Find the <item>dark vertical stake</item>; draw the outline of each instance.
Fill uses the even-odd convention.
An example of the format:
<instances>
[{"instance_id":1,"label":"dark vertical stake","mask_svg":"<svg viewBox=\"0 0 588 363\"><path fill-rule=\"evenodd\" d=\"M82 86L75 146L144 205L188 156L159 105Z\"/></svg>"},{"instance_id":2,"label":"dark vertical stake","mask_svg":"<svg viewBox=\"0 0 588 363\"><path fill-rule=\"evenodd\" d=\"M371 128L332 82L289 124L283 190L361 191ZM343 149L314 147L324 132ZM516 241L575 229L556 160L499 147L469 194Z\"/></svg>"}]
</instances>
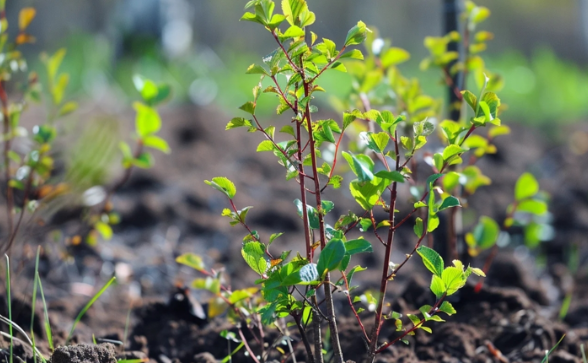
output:
<instances>
[{"instance_id":1,"label":"dark vertical stake","mask_svg":"<svg viewBox=\"0 0 588 363\"><path fill-rule=\"evenodd\" d=\"M459 17L461 13L461 0L443 0L443 36L453 31L459 31ZM459 121L460 115L460 108L454 108L454 105L459 101L454 91L453 87L448 86L447 93L448 91L448 102L450 113L450 120ZM448 46L447 50L460 52L460 42L450 42ZM461 73L459 72L452 76L452 81L453 85L460 85L459 78ZM448 65L448 71L450 71L451 67L457 62L455 61Z\"/></svg>"},{"instance_id":2,"label":"dark vertical stake","mask_svg":"<svg viewBox=\"0 0 588 363\"><path fill-rule=\"evenodd\" d=\"M448 219L441 224L447 228L437 230L434 236L434 248L442 257L446 261L450 261L457 258L457 242L456 237L458 233L456 229L456 219L461 218L456 207L449 211ZM443 23L443 36L454 31L459 31L459 18L462 11L461 4L463 0L443 0L443 7L442 11ZM461 107L457 106L461 104L456 93L456 86L461 84L460 79L463 75L460 71L451 76L451 84L447 84L449 118L454 121L459 121L461 114ZM447 47L447 51L453 51L460 52L460 42L450 42ZM452 67L458 60L452 62L448 65L446 70L450 73Z\"/></svg>"}]
</instances>

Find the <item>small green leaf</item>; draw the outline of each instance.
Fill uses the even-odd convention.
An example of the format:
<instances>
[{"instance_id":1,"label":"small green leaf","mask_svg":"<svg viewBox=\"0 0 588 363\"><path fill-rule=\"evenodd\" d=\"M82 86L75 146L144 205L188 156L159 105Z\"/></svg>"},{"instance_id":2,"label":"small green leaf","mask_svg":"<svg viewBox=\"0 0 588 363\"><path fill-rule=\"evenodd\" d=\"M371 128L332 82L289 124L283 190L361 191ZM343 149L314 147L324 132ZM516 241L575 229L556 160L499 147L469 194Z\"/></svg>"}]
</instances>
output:
<instances>
[{"instance_id":1,"label":"small green leaf","mask_svg":"<svg viewBox=\"0 0 588 363\"><path fill-rule=\"evenodd\" d=\"M434 274L438 276L442 275L444 268L444 264L443 260L439 254L434 250L428 247L424 246L420 246L417 250L417 252L421 257L426 268Z\"/></svg>"},{"instance_id":2,"label":"small green leaf","mask_svg":"<svg viewBox=\"0 0 588 363\"><path fill-rule=\"evenodd\" d=\"M347 252L349 255L353 255L359 253L368 252L370 253L374 251L370 242L364 239L354 239L356 240L351 240L346 242L345 244L345 248Z\"/></svg>"},{"instance_id":3,"label":"small green leaf","mask_svg":"<svg viewBox=\"0 0 588 363\"><path fill-rule=\"evenodd\" d=\"M457 313L457 312L453 306L452 305L452 304L446 301L443 301L443 302L439 308L439 311L446 313L448 315L452 315Z\"/></svg>"},{"instance_id":4,"label":"small green leaf","mask_svg":"<svg viewBox=\"0 0 588 363\"><path fill-rule=\"evenodd\" d=\"M447 289L446 294L448 296L454 294L458 290L465 285L466 279L463 269L451 266L444 269L441 278Z\"/></svg>"},{"instance_id":5,"label":"small green leaf","mask_svg":"<svg viewBox=\"0 0 588 363\"><path fill-rule=\"evenodd\" d=\"M94 226L95 228L102 237L104 240L108 241L112 238L113 234L112 228L109 224L102 222L97 222Z\"/></svg>"},{"instance_id":6,"label":"small green leaf","mask_svg":"<svg viewBox=\"0 0 588 363\"><path fill-rule=\"evenodd\" d=\"M528 199L520 202L516 207L516 211L520 212L524 212L531 213L537 215L542 215L546 213L548 209L547 205L545 202L538 200Z\"/></svg>"},{"instance_id":7,"label":"small green leaf","mask_svg":"<svg viewBox=\"0 0 588 363\"><path fill-rule=\"evenodd\" d=\"M68 102L66 102L60 109L58 115L60 116L64 116L73 112L78 108L78 104L76 102L70 101Z\"/></svg>"},{"instance_id":8,"label":"small green leaf","mask_svg":"<svg viewBox=\"0 0 588 363\"><path fill-rule=\"evenodd\" d=\"M516 183L515 190L515 199L518 201L528 198L532 197L538 193L539 189L539 185L537 181L533 175L529 173L524 173L519 178Z\"/></svg>"},{"instance_id":9,"label":"small green leaf","mask_svg":"<svg viewBox=\"0 0 588 363\"><path fill-rule=\"evenodd\" d=\"M326 272L335 270L339 265L343 259L345 255L346 251L345 245L342 240L338 239L333 239L327 243L325 247L321 252L317 266L317 269L320 276L323 276Z\"/></svg>"},{"instance_id":10,"label":"small green leaf","mask_svg":"<svg viewBox=\"0 0 588 363\"><path fill-rule=\"evenodd\" d=\"M441 298L446 291L446 287L442 279L437 275L433 275L430 287L431 291L434 293L437 298Z\"/></svg>"},{"instance_id":11,"label":"small green leaf","mask_svg":"<svg viewBox=\"0 0 588 363\"><path fill-rule=\"evenodd\" d=\"M268 269L271 265L268 258L265 253L265 245L259 242L250 242L244 244L241 251L242 255L246 262L254 271L260 275L263 275Z\"/></svg>"},{"instance_id":12,"label":"small green leaf","mask_svg":"<svg viewBox=\"0 0 588 363\"><path fill-rule=\"evenodd\" d=\"M225 129L226 130L228 130L239 127L247 127L251 128L252 126L251 122L250 121L246 119L241 117L236 117L238 118L233 118L227 125Z\"/></svg>"},{"instance_id":13,"label":"small green leaf","mask_svg":"<svg viewBox=\"0 0 588 363\"><path fill-rule=\"evenodd\" d=\"M486 249L493 246L497 240L500 232L500 228L498 224L491 218L485 216L481 216L479 221L473 231L472 235L475 242L475 247L482 249ZM466 235L466 243L468 239Z\"/></svg>"},{"instance_id":14,"label":"small green leaf","mask_svg":"<svg viewBox=\"0 0 588 363\"><path fill-rule=\"evenodd\" d=\"M214 294L216 294L220 293L220 285L221 285L219 280L211 277L209 276L204 279L200 278L193 280L191 286L196 289L201 289L209 291Z\"/></svg>"},{"instance_id":15,"label":"small green leaf","mask_svg":"<svg viewBox=\"0 0 588 363\"><path fill-rule=\"evenodd\" d=\"M295 25L291 25L281 36L282 39L287 39L297 37L301 37L305 35L305 31L299 27Z\"/></svg>"},{"instance_id":16,"label":"small green leaf","mask_svg":"<svg viewBox=\"0 0 588 363\"><path fill-rule=\"evenodd\" d=\"M159 115L156 110L146 105L136 101L133 105L137 113L136 118L136 130L138 135L142 138L149 135L157 133L161 127L161 120Z\"/></svg>"},{"instance_id":17,"label":"small green leaf","mask_svg":"<svg viewBox=\"0 0 588 363\"><path fill-rule=\"evenodd\" d=\"M147 169L152 167L153 165L153 159L150 153L144 152L137 156L139 157L133 159L132 162L133 165L138 167L140 168Z\"/></svg>"},{"instance_id":18,"label":"small green leaf","mask_svg":"<svg viewBox=\"0 0 588 363\"><path fill-rule=\"evenodd\" d=\"M279 233L275 233L270 236L268 245L271 245L274 241L276 239L285 233L281 232Z\"/></svg>"},{"instance_id":19,"label":"small green leaf","mask_svg":"<svg viewBox=\"0 0 588 363\"><path fill-rule=\"evenodd\" d=\"M386 50L380 57L382 65L385 68L405 62L410 59L410 54L406 50L399 48L392 47Z\"/></svg>"},{"instance_id":20,"label":"small green leaf","mask_svg":"<svg viewBox=\"0 0 588 363\"><path fill-rule=\"evenodd\" d=\"M419 324L420 324L421 320L418 316L411 314L406 314L407 316L415 326Z\"/></svg>"},{"instance_id":21,"label":"small green leaf","mask_svg":"<svg viewBox=\"0 0 588 363\"><path fill-rule=\"evenodd\" d=\"M423 233L423 220L419 217L417 217L414 228L414 231L417 237L422 237Z\"/></svg>"},{"instance_id":22,"label":"small green leaf","mask_svg":"<svg viewBox=\"0 0 588 363\"><path fill-rule=\"evenodd\" d=\"M233 199L236 193L236 189L234 184L230 180L225 177L214 177L211 181L205 180L205 183L220 191L229 197L229 199Z\"/></svg>"},{"instance_id":23,"label":"small green leaf","mask_svg":"<svg viewBox=\"0 0 588 363\"><path fill-rule=\"evenodd\" d=\"M462 153L467 150L462 149L460 146L453 144L448 146L444 149L444 150L442 155L444 160L448 161L453 157Z\"/></svg>"},{"instance_id":24,"label":"small green leaf","mask_svg":"<svg viewBox=\"0 0 588 363\"><path fill-rule=\"evenodd\" d=\"M446 198L445 198L439 208L438 211L441 211L450 208L455 207L459 207L461 206L459 201L456 197L450 196Z\"/></svg>"},{"instance_id":25,"label":"small green leaf","mask_svg":"<svg viewBox=\"0 0 588 363\"><path fill-rule=\"evenodd\" d=\"M259 74L268 75L267 71L261 66L259 65L253 64L249 66L246 72L246 74Z\"/></svg>"},{"instance_id":26,"label":"small green leaf","mask_svg":"<svg viewBox=\"0 0 588 363\"><path fill-rule=\"evenodd\" d=\"M310 283L319 280L319 274L317 269L317 265L313 263L308 263L310 264L305 265L299 270L299 274L301 282Z\"/></svg>"},{"instance_id":27,"label":"small green leaf","mask_svg":"<svg viewBox=\"0 0 588 363\"><path fill-rule=\"evenodd\" d=\"M201 257L200 256L193 253L184 253L176 258L176 262L190 267L198 271L203 271L204 269L204 265Z\"/></svg>"},{"instance_id":28,"label":"small green leaf","mask_svg":"<svg viewBox=\"0 0 588 363\"><path fill-rule=\"evenodd\" d=\"M275 147L272 141L268 140L263 140L258 146L256 151L259 152L272 151L276 148Z\"/></svg>"},{"instance_id":29,"label":"small green leaf","mask_svg":"<svg viewBox=\"0 0 588 363\"><path fill-rule=\"evenodd\" d=\"M477 268L470 267L471 272L478 276L485 277L486 277L486 274L481 269Z\"/></svg>"},{"instance_id":30,"label":"small green leaf","mask_svg":"<svg viewBox=\"0 0 588 363\"><path fill-rule=\"evenodd\" d=\"M250 114L254 115L255 113L256 104L253 102L249 101L247 102L238 108Z\"/></svg>"},{"instance_id":31,"label":"small green leaf","mask_svg":"<svg viewBox=\"0 0 588 363\"><path fill-rule=\"evenodd\" d=\"M399 172L397 171L390 171L382 170L374 174L375 176L380 178L389 180L391 181L403 183L405 180L404 176Z\"/></svg>"},{"instance_id":32,"label":"small green leaf","mask_svg":"<svg viewBox=\"0 0 588 363\"><path fill-rule=\"evenodd\" d=\"M345 46L348 46L360 44L366 39L368 32L371 32L362 21L359 21L356 26L350 29L347 35L345 42Z\"/></svg>"},{"instance_id":33,"label":"small green leaf","mask_svg":"<svg viewBox=\"0 0 588 363\"><path fill-rule=\"evenodd\" d=\"M463 91L461 91L463 98L468 104L472 109L474 111L476 111L477 105L477 97L471 92L467 90Z\"/></svg>"},{"instance_id":34,"label":"small green leaf","mask_svg":"<svg viewBox=\"0 0 588 363\"><path fill-rule=\"evenodd\" d=\"M375 133L371 132L367 132L360 135L367 143L368 148L377 153L383 153L391 137L385 132Z\"/></svg>"},{"instance_id":35,"label":"small green leaf","mask_svg":"<svg viewBox=\"0 0 588 363\"><path fill-rule=\"evenodd\" d=\"M153 135L147 135L143 140L143 144L144 146L156 149L164 153L168 154L172 151L171 150L167 142L163 138Z\"/></svg>"}]
</instances>

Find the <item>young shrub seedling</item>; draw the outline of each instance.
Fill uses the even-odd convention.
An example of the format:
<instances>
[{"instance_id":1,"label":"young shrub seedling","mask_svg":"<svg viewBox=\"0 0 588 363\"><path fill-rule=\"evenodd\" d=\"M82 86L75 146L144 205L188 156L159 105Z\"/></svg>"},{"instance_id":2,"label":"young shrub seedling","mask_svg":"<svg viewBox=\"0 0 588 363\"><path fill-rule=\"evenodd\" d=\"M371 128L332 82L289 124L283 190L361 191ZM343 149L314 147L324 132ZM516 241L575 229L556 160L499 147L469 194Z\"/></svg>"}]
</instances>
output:
<instances>
[{"instance_id":1,"label":"young shrub seedling","mask_svg":"<svg viewBox=\"0 0 588 363\"><path fill-rule=\"evenodd\" d=\"M246 73L261 77L252 92L253 98L239 108L248 116L232 118L225 129L245 128L249 133L259 133L261 140L256 152L272 152L285 170L285 178L296 182L301 196L293 202L305 229L299 253L276 250L275 242L282 232L264 238L247 224L246 216L251 207L238 208L235 200L237 189L228 178L216 177L204 182L226 195L231 206L221 213L230 219L230 225L242 225L247 231L242 244L242 257L257 275L263 302L255 309L263 325L278 324L280 320L289 317L301 336L309 362L323 363L325 349L332 352L333 362L344 362L333 301L334 292L343 292L362 332L366 348L366 361L371 362L391 345L420 330L431 333L430 322L444 322L440 314L454 315L457 311L446 299L464 286L471 275L485 276L483 270L464 265L458 257L457 212L478 188L489 184L490 180L473 164L485 154L496 152L492 138L510 132L500 121L500 100L495 92L500 88L501 78L487 71L479 54L493 35L475 28L490 14L488 9L466 1L466 30L463 35L453 32L443 37L427 37L424 44L432 54L420 64L422 68L433 66L442 69L443 79L459 101L449 109L460 111L455 119L441 121L442 102L424 94L417 80L404 77L397 66L411 57L405 50L393 47L360 21L350 29L341 46L308 30L316 20L305 0L283 0L280 13L276 13L276 4L270 0L248 1L242 20L262 25L276 44L276 49L248 68ZM432 275L430 288L436 298L434 304L421 306L419 315L403 314L389 310L386 296L388 285L416 253ZM342 113L338 119L317 119L316 92L327 92L320 84L322 75L326 72L349 72L353 78L353 88L348 98L334 102ZM352 297L352 278L366 268L350 263L355 254L373 252L376 248L383 249L378 293ZM517 211L538 214L547 207L535 198L538 191L533 185L530 174L525 174L515 189L515 203L510 206L505 228L512 225ZM324 221L336 203L322 198L326 189L347 187L361 211L341 216L333 226ZM480 217L480 223L465 238L471 255L496 244L499 228L490 217ZM260 93L274 94L277 100L277 114L290 114L291 121L282 125L263 126L256 113ZM392 263L391 256L397 229L413 223L414 247L401 263ZM444 258L432 248L433 233L439 226L441 213L449 213L448 252ZM392 323L398 334L390 341L381 341L382 325ZM364 310L354 305L361 301L367 302L373 315L371 325L361 315ZM375 246L365 237L354 239L346 237L354 229L371 233ZM467 50L463 58L447 47L449 43L460 41ZM400 212L400 189L411 191L404 199L413 201L407 210ZM477 91L466 90L468 73L474 74ZM419 157L431 171L426 175L417 175ZM337 171L348 168L356 178L346 181ZM428 145L434 135L439 135L442 147ZM182 255L179 262L190 265L185 259L200 260L196 255ZM259 361L243 339L251 358ZM356 47L366 42L366 54ZM225 299L231 294L216 291ZM488 137L479 135L488 128ZM329 328L323 337L323 326ZM399 188L402 183L410 188ZM340 165L343 158L347 165Z\"/></svg>"}]
</instances>

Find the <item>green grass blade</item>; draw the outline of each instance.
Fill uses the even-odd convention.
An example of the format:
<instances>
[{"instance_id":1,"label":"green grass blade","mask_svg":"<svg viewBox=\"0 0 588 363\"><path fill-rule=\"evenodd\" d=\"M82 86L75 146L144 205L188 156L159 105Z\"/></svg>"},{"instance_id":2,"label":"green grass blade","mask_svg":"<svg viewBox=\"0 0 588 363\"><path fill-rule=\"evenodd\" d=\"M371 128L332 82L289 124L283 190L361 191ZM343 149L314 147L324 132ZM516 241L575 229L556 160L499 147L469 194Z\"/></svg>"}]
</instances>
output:
<instances>
[{"instance_id":1,"label":"green grass blade","mask_svg":"<svg viewBox=\"0 0 588 363\"><path fill-rule=\"evenodd\" d=\"M0 316L0 322L7 324L10 328L14 328L15 329L26 338L26 342L20 339L13 336L13 334L6 333L2 331L0 331L0 335L2 335L6 337L12 338L16 341L19 341L23 343L28 343L32 348L32 342L31 340L26 333L25 330L9 319L1 315ZM39 357L40 357L45 361L40 352L35 347L35 351Z\"/></svg>"},{"instance_id":2,"label":"green grass blade","mask_svg":"<svg viewBox=\"0 0 588 363\"><path fill-rule=\"evenodd\" d=\"M588 363L588 362L585 351L584 344L581 344L580 349L581 347L582 358L582 362L584 363Z\"/></svg>"},{"instance_id":3,"label":"green grass blade","mask_svg":"<svg viewBox=\"0 0 588 363\"><path fill-rule=\"evenodd\" d=\"M548 351L546 351L546 354L544 358L541 363L548 363L548 358L551 353L556 349L563 340L565 338L566 334L564 334L556 344Z\"/></svg>"},{"instance_id":4,"label":"green grass blade","mask_svg":"<svg viewBox=\"0 0 588 363\"><path fill-rule=\"evenodd\" d=\"M33 291L31 307L31 314L30 333L34 352L36 349L36 345L34 331L34 323L36 303L37 288L36 277L33 283ZM35 277L38 272L39 260L40 250L40 246L38 246L35 263ZM38 362L36 354L33 354L34 363Z\"/></svg>"},{"instance_id":5,"label":"green grass blade","mask_svg":"<svg viewBox=\"0 0 588 363\"><path fill-rule=\"evenodd\" d=\"M117 363L141 363L146 362L149 360L147 359L121 359L123 360L118 360Z\"/></svg>"},{"instance_id":6,"label":"green grass blade","mask_svg":"<svg viewBox=\"0 0 588 363\"><path fill-rule=\"evenodd\" d=\"M9 363L13 363L13 327L12 320L11 297L11 287L10 266L9 257L5 253L6 263L6 293L7 299L8 315L8 319L11 323L9 325L10 342L9 353Z\"/></svg>"},{"instance_id":7,"label":"green grass blade","mask_svg":"<svg viewBox=\"0 0 588 363\"><path fill-rule=\"evenodd\" d=\"M563 321L567 315L572 299L572 293L571 291L566 294L566 295L562 303L562 305L559 312L559 320Z\"/></svg>"},{"instance_id":8,"label":"green grass blade","mask_svg":"<svg viewBox=\"0 0 588 363\"><path fill-rule=\"evenodd\" d=\"M225 363L229 362L234 354L236 354L239 350L243 348L244 344L242 341L234 350L221 361L221 363Z\"/></svg>"},{"instance_id":9,"label":"green grass blade","mask_svg":"<svg viewBox=\"0 0 588 363\"><path fill-rule=\"evenodd\" d=\"M42 300L44 312L44 326L48 344L51 351L52 353L54 350L53 340L52 337L52 333L49 320L49 316L46 302L43 291L41 279L37 271L36 273L35 280L38 285Z\"/></svg>"},{"instance_id":10,"label":"green grass blade","mask_svg":"<svg viewBox=\"0 0 588 363\"><path fill-rule=\"evenodd\" d=\"M67 345L72 337L74 331L77 325L81 319L85 314L87 311L95 302L108 288L116 279L116 277L112 277L92 298L84 307L80 312L76 318L71 329L69 334L66 340L65 345Z\"/></svg>"}]
</instances>

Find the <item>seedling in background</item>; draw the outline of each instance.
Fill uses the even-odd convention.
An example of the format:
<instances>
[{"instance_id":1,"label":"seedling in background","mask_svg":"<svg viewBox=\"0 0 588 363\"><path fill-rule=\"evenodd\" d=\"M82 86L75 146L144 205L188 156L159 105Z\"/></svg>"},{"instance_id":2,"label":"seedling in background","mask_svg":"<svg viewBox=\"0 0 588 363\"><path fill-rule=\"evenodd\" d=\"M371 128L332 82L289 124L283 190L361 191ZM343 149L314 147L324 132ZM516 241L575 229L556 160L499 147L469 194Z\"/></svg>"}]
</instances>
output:
<instances>
[{"instance_id":1,"label":"seedling in background","mask_svg":"<svg viewBox=\"0 0 588 363\"><path fill-rule=\"evenodd\" d=\"M59 71L67 52L64 48L50 55L42 54L41 59L45 68L42 76L27 70L27 62L21 53L22 47L36 39L26 31L36 15L35 8L23 8L20 12L18 22L18 33L12 41L6 31L9 25L5 15L5 1L0 4L0 52L3 60L0 64L0 105L2 109L3 130L2 169L6 183L7 235L3 237L2 251L9 251L23 227L22 223L27 212L40 218L40 210L47 210L54 214L56 205L79 203L83 198L84 220L77 233L66 239L73 244L79 243L85 238L91 244L95 243L99 233L105 241L112 237L112 224L118 223L119 217L112 210L111 196L127 181L133 167L148 168L152 166L152 158L148 150L155 149L169 154L170 147L158 134L161 127L161 119L155 108L170 96L170 88L139 76L134 76L134 82L143 102L136 102L134 106L137 112L136 123L136 146L133 152L127 143L122 143L124 175L111 185L105 177L111 156L110 145L117 136L105 123L88 130L78 137L82 144L70 150L72 154L55 161L54 143L61 135L63 128L60 121L77 109L77 103L67 100L66 91L69 81L69 74ZM28 130L20 125L21 116L29 104L43 101L47 107L46 120ZM23 152L12 149L13 142L18 138L29 138L30 142L22 143L31 146ZM54 165L58 163L65 164L68 169L63 177L55 175ZM20 94L10 97L6 92L9 80Z\"/></svg>"}]
</instances>

